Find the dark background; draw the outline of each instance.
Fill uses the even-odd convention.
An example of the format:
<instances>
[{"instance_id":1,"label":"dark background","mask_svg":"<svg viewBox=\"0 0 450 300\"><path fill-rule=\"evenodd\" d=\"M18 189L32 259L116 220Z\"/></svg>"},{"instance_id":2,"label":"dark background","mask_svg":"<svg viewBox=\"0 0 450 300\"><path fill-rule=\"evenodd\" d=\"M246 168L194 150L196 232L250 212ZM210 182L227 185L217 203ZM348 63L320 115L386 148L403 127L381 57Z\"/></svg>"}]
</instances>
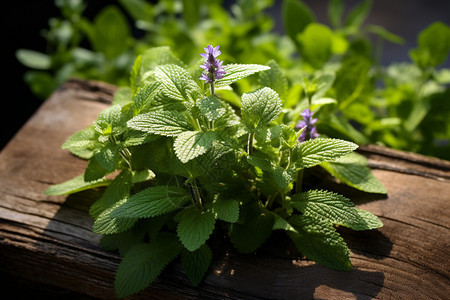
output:
<instances>
[{"instance_id":1,"label":"dark background","mask_svg":"<svg viewBox=\"0 0 450 300\"><path fill-rule=\"evenodd\" d=\"M5 1L2 19L4 61L7 65L3 67L3 90L0 144L1 150L43 102L30 92L28 87L23 80L23 74L27 69L20 64L15 57L15 50L22 48L44 52L46 44L45 40L40 33L42 29L48 29L48 18L60 16L59 11L52 0L33 1L28 0ZM366 23L380 25L404 38L406 42L403 46L385 43L382 60L383 65L392 62L409 61L408 50L415 47L417 34L428 25L435 21L442 21L448 25L450 24L450 0L375 0L372 11ZM312 8L319 22L327 23L326 15L328 0L309 0L303 1ZM92 18L104 5L116 2L109 0L89 1L85 13L87 17ZM268 11L274 16L276 22L275 31L283 32L280 20L281 14L281 0L275 0L275 6ZM351 7L358 3L358 0L345 0L347 7ZM228 5L234 1L226 1ZM449 60L445 66L449 67Z\"/></svg>"}]
</instances>

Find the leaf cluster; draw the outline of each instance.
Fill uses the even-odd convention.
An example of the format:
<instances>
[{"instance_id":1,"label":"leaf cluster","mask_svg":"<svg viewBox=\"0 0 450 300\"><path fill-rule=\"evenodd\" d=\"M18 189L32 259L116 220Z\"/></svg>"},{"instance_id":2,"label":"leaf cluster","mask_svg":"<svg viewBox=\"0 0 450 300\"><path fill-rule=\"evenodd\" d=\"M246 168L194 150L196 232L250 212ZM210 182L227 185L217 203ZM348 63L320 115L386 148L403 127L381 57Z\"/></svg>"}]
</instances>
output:
<instances>
[{"instance_id":1,"label":"leaf cluster","mask_svg":"<svg viewBox=\"0 0 450 300\"><path fill-rule=\"evenodd\" d=\"M213 83L217 89L211 89L199 80L198 67L190 68L175 56L168 47L154 47L149 49L136 59L131 72L130 86L121 88L116 94L113 105L100 113L92 125L70 136L62 147L89 161L84 174L66 182L50 187L45 193L52 195L69 194L92 188L104 188L103 195L90 207L90 214L94 220L93 232L104 235L101 242L106 249L119 251L124 256L117 272L115 285L117 297L124 297L138 292L156 280L167 264L180 256L183 269L193 285L198 285L207 272L213 253L208 242L216 232L224 232L238 252L251 253L260 248L276 229L285 231L301 253L310 259L329 267L348 271L351 267L347 245L336 230L337 225L357 230L367 230L379 228L383 225L375 215L355 208L351 200L332 192L307 187L303 178L318 168L354 188L373 193L387 193L384 188L371 172L365 159L353 151L358 147L355 143L325 136L299 143L298 139L301 131L295 130L297 105L289 105L286 78L280 67L272 60L268 66L256 64L228 64L224 66L227 75ZM257 76L253 74L259 74L259 81L250 91L240 94L233 89L238 81ZM325 74L312 83L311 94L319 95L329 88L329 75Z\"/></svg>"}]
</instances>

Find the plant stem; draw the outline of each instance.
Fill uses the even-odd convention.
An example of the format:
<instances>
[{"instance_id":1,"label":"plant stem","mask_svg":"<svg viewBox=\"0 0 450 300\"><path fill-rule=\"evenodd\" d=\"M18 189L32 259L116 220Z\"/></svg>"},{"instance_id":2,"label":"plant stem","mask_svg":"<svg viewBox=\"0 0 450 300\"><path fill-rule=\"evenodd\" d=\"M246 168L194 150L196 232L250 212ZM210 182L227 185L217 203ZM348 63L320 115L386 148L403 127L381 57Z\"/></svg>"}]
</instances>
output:
<instances>
[{"instance_id":1,"label":"plant stem","mask_svg":"<svg viewBox=\"0 0 450 300\"><path fill-rule=\"evenodd\" d=\"M196 183L196 180L194 179L191 184L191 185L193 192L195 200L195 202L202 210L203 208L203 206L200 193L198 187Z\"/></svg>"},{"instance_id":2,"label":"plant stem","mask_svg":"<svg viewBox=\"0 0 450 300\"><path fill-rule=\"evenodd\" d=\"M214 82L211 82L210 86L211 90L211 95L215 95Z\"/></svg>"},{"instance_id":3,"label":"plant stem","mask_svg":"<svg viewBox=\"0 0 450 300\"><path fill-rule=\"evenodd\" d=\"M247 151L249 155L252 155L253 153L253 143L254 133L252 132L250 132L248 138L248 144Z\"/></svg>"}]
</instances>

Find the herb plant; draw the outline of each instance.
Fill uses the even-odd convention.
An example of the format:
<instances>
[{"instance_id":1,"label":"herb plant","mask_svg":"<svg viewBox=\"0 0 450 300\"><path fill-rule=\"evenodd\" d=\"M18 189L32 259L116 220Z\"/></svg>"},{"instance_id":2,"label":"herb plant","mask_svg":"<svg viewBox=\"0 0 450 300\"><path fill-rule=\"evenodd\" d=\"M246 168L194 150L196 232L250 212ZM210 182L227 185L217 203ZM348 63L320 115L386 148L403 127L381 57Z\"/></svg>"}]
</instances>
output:
<instances>
[{"instance_id":1,"label":"herb plant","mask_svg":"<svg viewBox=\"0 0 450 300\"><path fill-rule=\"evenodd\" d=\"M217 230L222 230L238 252L251 253L261 247L274 231L284 231L303 255L326 266L340 270L351 270L348 247L336 230L336 226L348 227L354 230L368 230L381 227L383 223L372 213L358 209L345 196L314 187L313 174L319 170L327 172L343 183L366 192L385 194L386 190L371 172L364 157L354 152L358 146L352 142L331 138L317 131L313 114L326 100L319 99L331 85L308 82L308 103L307 108L287 103L286 78L274 60L267 66L256 64L224 64L218 57L221 53L218 46L207 46L200 62L191 67L187 66L166 47L151 48L136 58L131 74L129 87L122 87L115 95L113 105L100 113L92 125L70 136L61 148L89 161L84 174L48 189L47 195L63 195L93 188L105 189L103 193L90 209L90 214L94 220L93 231L102 235L101 244L107 250L118 250L123 257L116 274L115 286L117 297L125 297L140 291L156 280L166 265L181 256L181 266L193 285L198 285L207 272L212 256L209 240ZM239 80L253 89L237 97L226 97Z\"/></svg>"}]
</instances>

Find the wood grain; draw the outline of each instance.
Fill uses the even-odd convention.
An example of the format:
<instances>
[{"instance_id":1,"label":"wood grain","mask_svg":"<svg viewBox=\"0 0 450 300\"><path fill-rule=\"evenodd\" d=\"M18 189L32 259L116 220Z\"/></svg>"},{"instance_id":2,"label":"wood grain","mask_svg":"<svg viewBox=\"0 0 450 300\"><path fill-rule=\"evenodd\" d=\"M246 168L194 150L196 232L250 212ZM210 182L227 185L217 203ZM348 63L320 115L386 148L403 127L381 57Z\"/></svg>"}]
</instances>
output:
<instances>
[{"instance_id":1,"label":"wood grain","mask_svg":"<svg viewBox=\"0 0 450 300\"><path fill-rule=\"evenodd\" d=\"M379 216L385 225L379 230L360 232L338 229L351 249L351 260L354 266L350 272L338 272L305 260L283 234L275 234L263 248L251 255L238 254L220 234L213 240L214 256L208 275L198 288L191 287L177 260L169 266L155 284L132 298L137 299L449 299L450 166L450 162L376 146L369 146L358 149L367 157L375 175L379 178L388 190L388 197L361 193L335 182L330 188L351 198L358 206ZM99 236L91 232L92 221L87 212L96 195L96 191L87 191L66 197L45 196L43 192L51 185L67 180L83 172L87 163L71 155L60 147L67 137L92 123L100 112L107 107L116 88L105 83L71 80L53 94L0 153L0 267L2 289L14 290L18 296L45 296L49 299L114 299L114 275L121 258L117 253L104 251L98 246Z\"/></svg>"}]
</instances>

